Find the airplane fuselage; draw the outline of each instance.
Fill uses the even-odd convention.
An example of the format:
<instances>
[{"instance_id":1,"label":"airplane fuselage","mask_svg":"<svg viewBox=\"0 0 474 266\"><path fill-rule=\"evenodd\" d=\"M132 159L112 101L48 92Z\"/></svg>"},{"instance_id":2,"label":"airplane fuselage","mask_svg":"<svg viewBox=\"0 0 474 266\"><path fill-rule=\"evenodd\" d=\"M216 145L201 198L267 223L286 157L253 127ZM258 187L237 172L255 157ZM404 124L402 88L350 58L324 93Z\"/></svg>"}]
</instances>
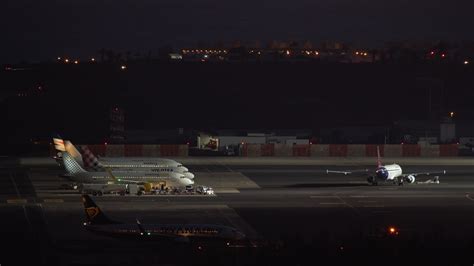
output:
<instances>
[{"instance_id":1,"label":"airplane fuselage","mask_svg":"<svg viewBox=\"0 0 474 266\"><path fill-rule=\"evenodd\" d=\"M375 175L379 180L388 181L394 180L400 176L402 176L402 168L397 164L392 164L388 165L384 165L377 168L375 172Z\"/></svg>"},{"instance_id":2,"label":"airplane fuselage","mask_svg":"<svg viewBox=\"0 0 474 266\"><path fill-rule=\"evenodd\" d=\"M92 225L86 222L84 225L86 229L92 232L103 235L113 237L129 239L146 240L163 240L188 241L190 238L209 239L241 240L245 238L245 235L238 231L230 227L217 225L195 224L142 224L143 231L135 224L118 224Z\"/></svg>"},{"instance_id":3,"label":"airplane fuselage","mask_svg":"<svg viewBox=\"0 0 474 266\"><path fill-rule=\"evenodd\" d=\"M121 183L125 184L130 183L166 183L166 186L177 187L181 187L194 184L194 181L185 177L184 175L176 173L161 173L163 172L154 173L142 172L144 173L136 172L113 172L115 179L112 178L109 173L105 172L83 172L68 176L73 181L79 183L105 183L103 184L112 183Z\"/></svg>"}]
</instances>

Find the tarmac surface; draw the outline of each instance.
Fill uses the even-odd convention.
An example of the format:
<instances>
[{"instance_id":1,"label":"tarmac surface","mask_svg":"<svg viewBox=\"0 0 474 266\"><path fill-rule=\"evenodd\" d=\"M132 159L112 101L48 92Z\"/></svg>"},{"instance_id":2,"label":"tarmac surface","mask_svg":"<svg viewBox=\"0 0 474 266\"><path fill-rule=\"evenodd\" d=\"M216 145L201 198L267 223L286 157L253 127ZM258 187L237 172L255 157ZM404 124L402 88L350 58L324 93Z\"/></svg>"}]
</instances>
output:
<instances>
[{"instance_id":1,"label":"tarmac surface","mask_svg":"<svg viewBox=\"0 0 474 266\"><path fill-rule=\"evenodd\" d=\"M210 247L198 250L194 246L128 242L95 235L83 229L84 212L78 191L60 189L62 169L44 159L24 161L22 165L8 157L0 161L0 205L2 234L7 247L0 259L2 265L46 264L51 265L163 265L215 264L226 265L315 265L344 265L357 263L367 265L398 265L402 263L428 265L472 265L474 261L474 159L414 159L413 163L405 157L401 163L404 173L448 171L445 175L439 175L440 184L421 183L399 186L390 183L368 186L365 173L356 176L327 174L326 170L373 169L372 158L306 160L245 158L243 163L234 158L230 160L217 158L187 158L181 162L196 174L196 183L215 187L216 196L188 195L127 196L109 195L94 198L105 214L116 220L133 223L137 217L144 223L212 223L232 226L245 233L257 245L250 247L229 249ZM434 175L417 177L417 181L422 182L432 179ZM388 227L395 227L397 234L388 234ZM19 250L29 256L17 256Z\"/></svg>"}]
</instances>

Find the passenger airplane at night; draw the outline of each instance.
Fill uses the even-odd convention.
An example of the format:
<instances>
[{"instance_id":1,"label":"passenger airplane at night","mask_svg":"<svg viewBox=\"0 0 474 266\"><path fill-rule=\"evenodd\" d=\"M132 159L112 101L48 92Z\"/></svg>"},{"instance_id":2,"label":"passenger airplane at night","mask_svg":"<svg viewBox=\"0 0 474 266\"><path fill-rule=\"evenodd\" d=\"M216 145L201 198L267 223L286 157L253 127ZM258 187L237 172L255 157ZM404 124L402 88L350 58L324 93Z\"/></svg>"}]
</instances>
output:
<instances>
[{"instance_id":1,"label":"passenger airplane at night","mask_svg":"<svg viewBox=\"0 0 474 266\"><path fill-rule=\"evenodd\" d=\"M98 159L87 146L82 146L80 153L78 150L71 142L60 138L53 138L55 149L60 153L66 151L81 165L90 171L103 171L106 169L116 170L125 172L130 171L137 171L162 172L171 172L183 174L186 178L191 179L195 177L193 173L189 172L188 168L184 167L182 164L170 159L158 158L150 158L146 157L138 158L127 157L123 158L102 158ZM54 158L60 161L59 156Z\"/></svg>"},{"instance_id":2,"label":"passenger airplane at night","mask_svg":"<svg viewBox=\"0 0 474 266\"><path fill-rule=\"evenodd\" d=\"M245 235L234 228L226 226L213 224L142 224L137 218L136 223L122 223L109 219L88 195L83 195L82 199L85 211L87 221L83 223L86 229L94 233L107 236L135 240L170 240L184 243L188 243L192 240L222 240L225 246L231 246L232 242L246 239Z\"/></svg>"},{"instance_id":3,"label":"passenger airplane at night","mask_svg":"<svg viewBox=\"0 0 474 266\"><path fill-rule=\"evenodd\" d=\"M71 155L67 152L63 152L62 157L64 167L68 174L64 176L74 182L82 184L86 183L89 184L93 183L100 184L133 184L144 185L146 191L150 189L156 184L163 187L183 187L194 184L193 180L186 178L183 174L167 172L147 172L143 171L133 172L119 172L121 171L113 172L109 170L101 172L89 172L83 169Z\"/></svg>"},{"instance_id":4,"label":"passenger airplane at night","mask_svg":"<svg viewBox=\"0 0 474 266\"><path fill-rule=\"evenodd\" d=\"M399 185L403 185L404 181L410 183L415 183L416 176L423 175L430 176L428 175L446 174L446 170L435 172L423 172L415 173L403 174L401 166L397 164L382 165L379 148L377 145L377 167L374 174L367 178L368 183L372 185L378 185L378 181L389 182L398 183ZM327 174L331 173L342 174L346 175L359 173L364 172L368 172L368 168L364 170L344 171L326 170ZM431 183L438 183L439 183L439 177L435 176ZM430 182L425 181L423 182L416 182L419 183L430 183Z\"/></svg>"}]
</instances>

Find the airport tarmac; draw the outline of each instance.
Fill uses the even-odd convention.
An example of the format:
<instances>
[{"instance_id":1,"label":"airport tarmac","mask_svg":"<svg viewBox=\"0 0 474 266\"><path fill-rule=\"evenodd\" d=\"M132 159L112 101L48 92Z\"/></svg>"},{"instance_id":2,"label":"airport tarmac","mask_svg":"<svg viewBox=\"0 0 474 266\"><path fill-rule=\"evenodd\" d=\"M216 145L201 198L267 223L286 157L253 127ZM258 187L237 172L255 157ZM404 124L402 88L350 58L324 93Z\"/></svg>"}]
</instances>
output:
<instances>
[{"instance_id":1,"label":"airport tarmac","mask_svg":"<svg viewBox=\"0 0 474 266\"><path fill-rule=\"evenodd\" d=\"M196 182L205 182L216 188L216 196L112 196L96 197L97 204L113 219L131 223L137 218L146 223L216 223L235 227L255 239L269 241L271 247L252 251L246 250L220 251L216 254L195 252L185 247L134 245L92 234L81 228L84 217L78 192L57 189L61 183L57 176L63 171L53 165L14 166L5 164L0 170L0 208L3 218L0 226L6 239L13 239L10 249L32 250L30 257L6 257L13 262L29 262L31 258L50 264L68 265L120 264L137 263L143 265L164 263L168 265L197 264L211 263L241 265L265 262L276 264L299 264L316 256L323 258L335 257L337 263L356 258L370 264L369 258L391 258L393 263L409 258L402 254L409 253L431 265L449 261L458 263L474 262L474 167L466 165L465 158L458 164L423 164L417 165L408 163L403 172L447 171L447 175L440 175L440 184L406 184L402 186L383 184L376 186L368 186L364 176L327 175L326 169L342 170L353 169L352 165L334 163L309 165L295 163L292 158L288 164L266 164L264 160L259 164L224 164L220 162L213 164L206 160L197 164L199 159L191 158L195 162L185 166L196 173ZM394 240L383 234L389 226L395 226L400 233ZM373 169L373 165L357 165L358 169ZM178 251L192 253L184 259ZM417 178L422 181L433 176Z\"/></svg>"}]
</instances>

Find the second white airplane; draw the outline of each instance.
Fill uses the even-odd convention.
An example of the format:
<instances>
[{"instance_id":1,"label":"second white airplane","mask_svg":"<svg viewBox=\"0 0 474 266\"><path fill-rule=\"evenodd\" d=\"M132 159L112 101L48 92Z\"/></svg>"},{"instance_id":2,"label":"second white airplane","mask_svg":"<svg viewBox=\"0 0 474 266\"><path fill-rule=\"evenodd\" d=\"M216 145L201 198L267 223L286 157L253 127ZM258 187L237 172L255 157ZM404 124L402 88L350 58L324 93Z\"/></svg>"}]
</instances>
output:
<instances>
[{"instance_id":1,"label":"second white airplane","mask_svg":"<svg viewBox=\"0 0 474 266\"><path fill-rule=\"evenodd\" d=\"M411 183L415 183L416 177L420 175L433 175L446 174L446 170L439 171L435 172L422 172L403 174L402 167L398 164L382 165L379 148L377 145L377 167L374 173L374 175L370 175L367 179L368 183L372 185L378 185L379 181L383 182L387 182L398 183L398 185L403 185L404 182ZM364 172L368 172L368 168L364 170L346 171L325 170L328 174L331 173L342 174L346 175ZM435 177L433 183L439 183L439 177Z\"/></svg>"}]
</instances>

